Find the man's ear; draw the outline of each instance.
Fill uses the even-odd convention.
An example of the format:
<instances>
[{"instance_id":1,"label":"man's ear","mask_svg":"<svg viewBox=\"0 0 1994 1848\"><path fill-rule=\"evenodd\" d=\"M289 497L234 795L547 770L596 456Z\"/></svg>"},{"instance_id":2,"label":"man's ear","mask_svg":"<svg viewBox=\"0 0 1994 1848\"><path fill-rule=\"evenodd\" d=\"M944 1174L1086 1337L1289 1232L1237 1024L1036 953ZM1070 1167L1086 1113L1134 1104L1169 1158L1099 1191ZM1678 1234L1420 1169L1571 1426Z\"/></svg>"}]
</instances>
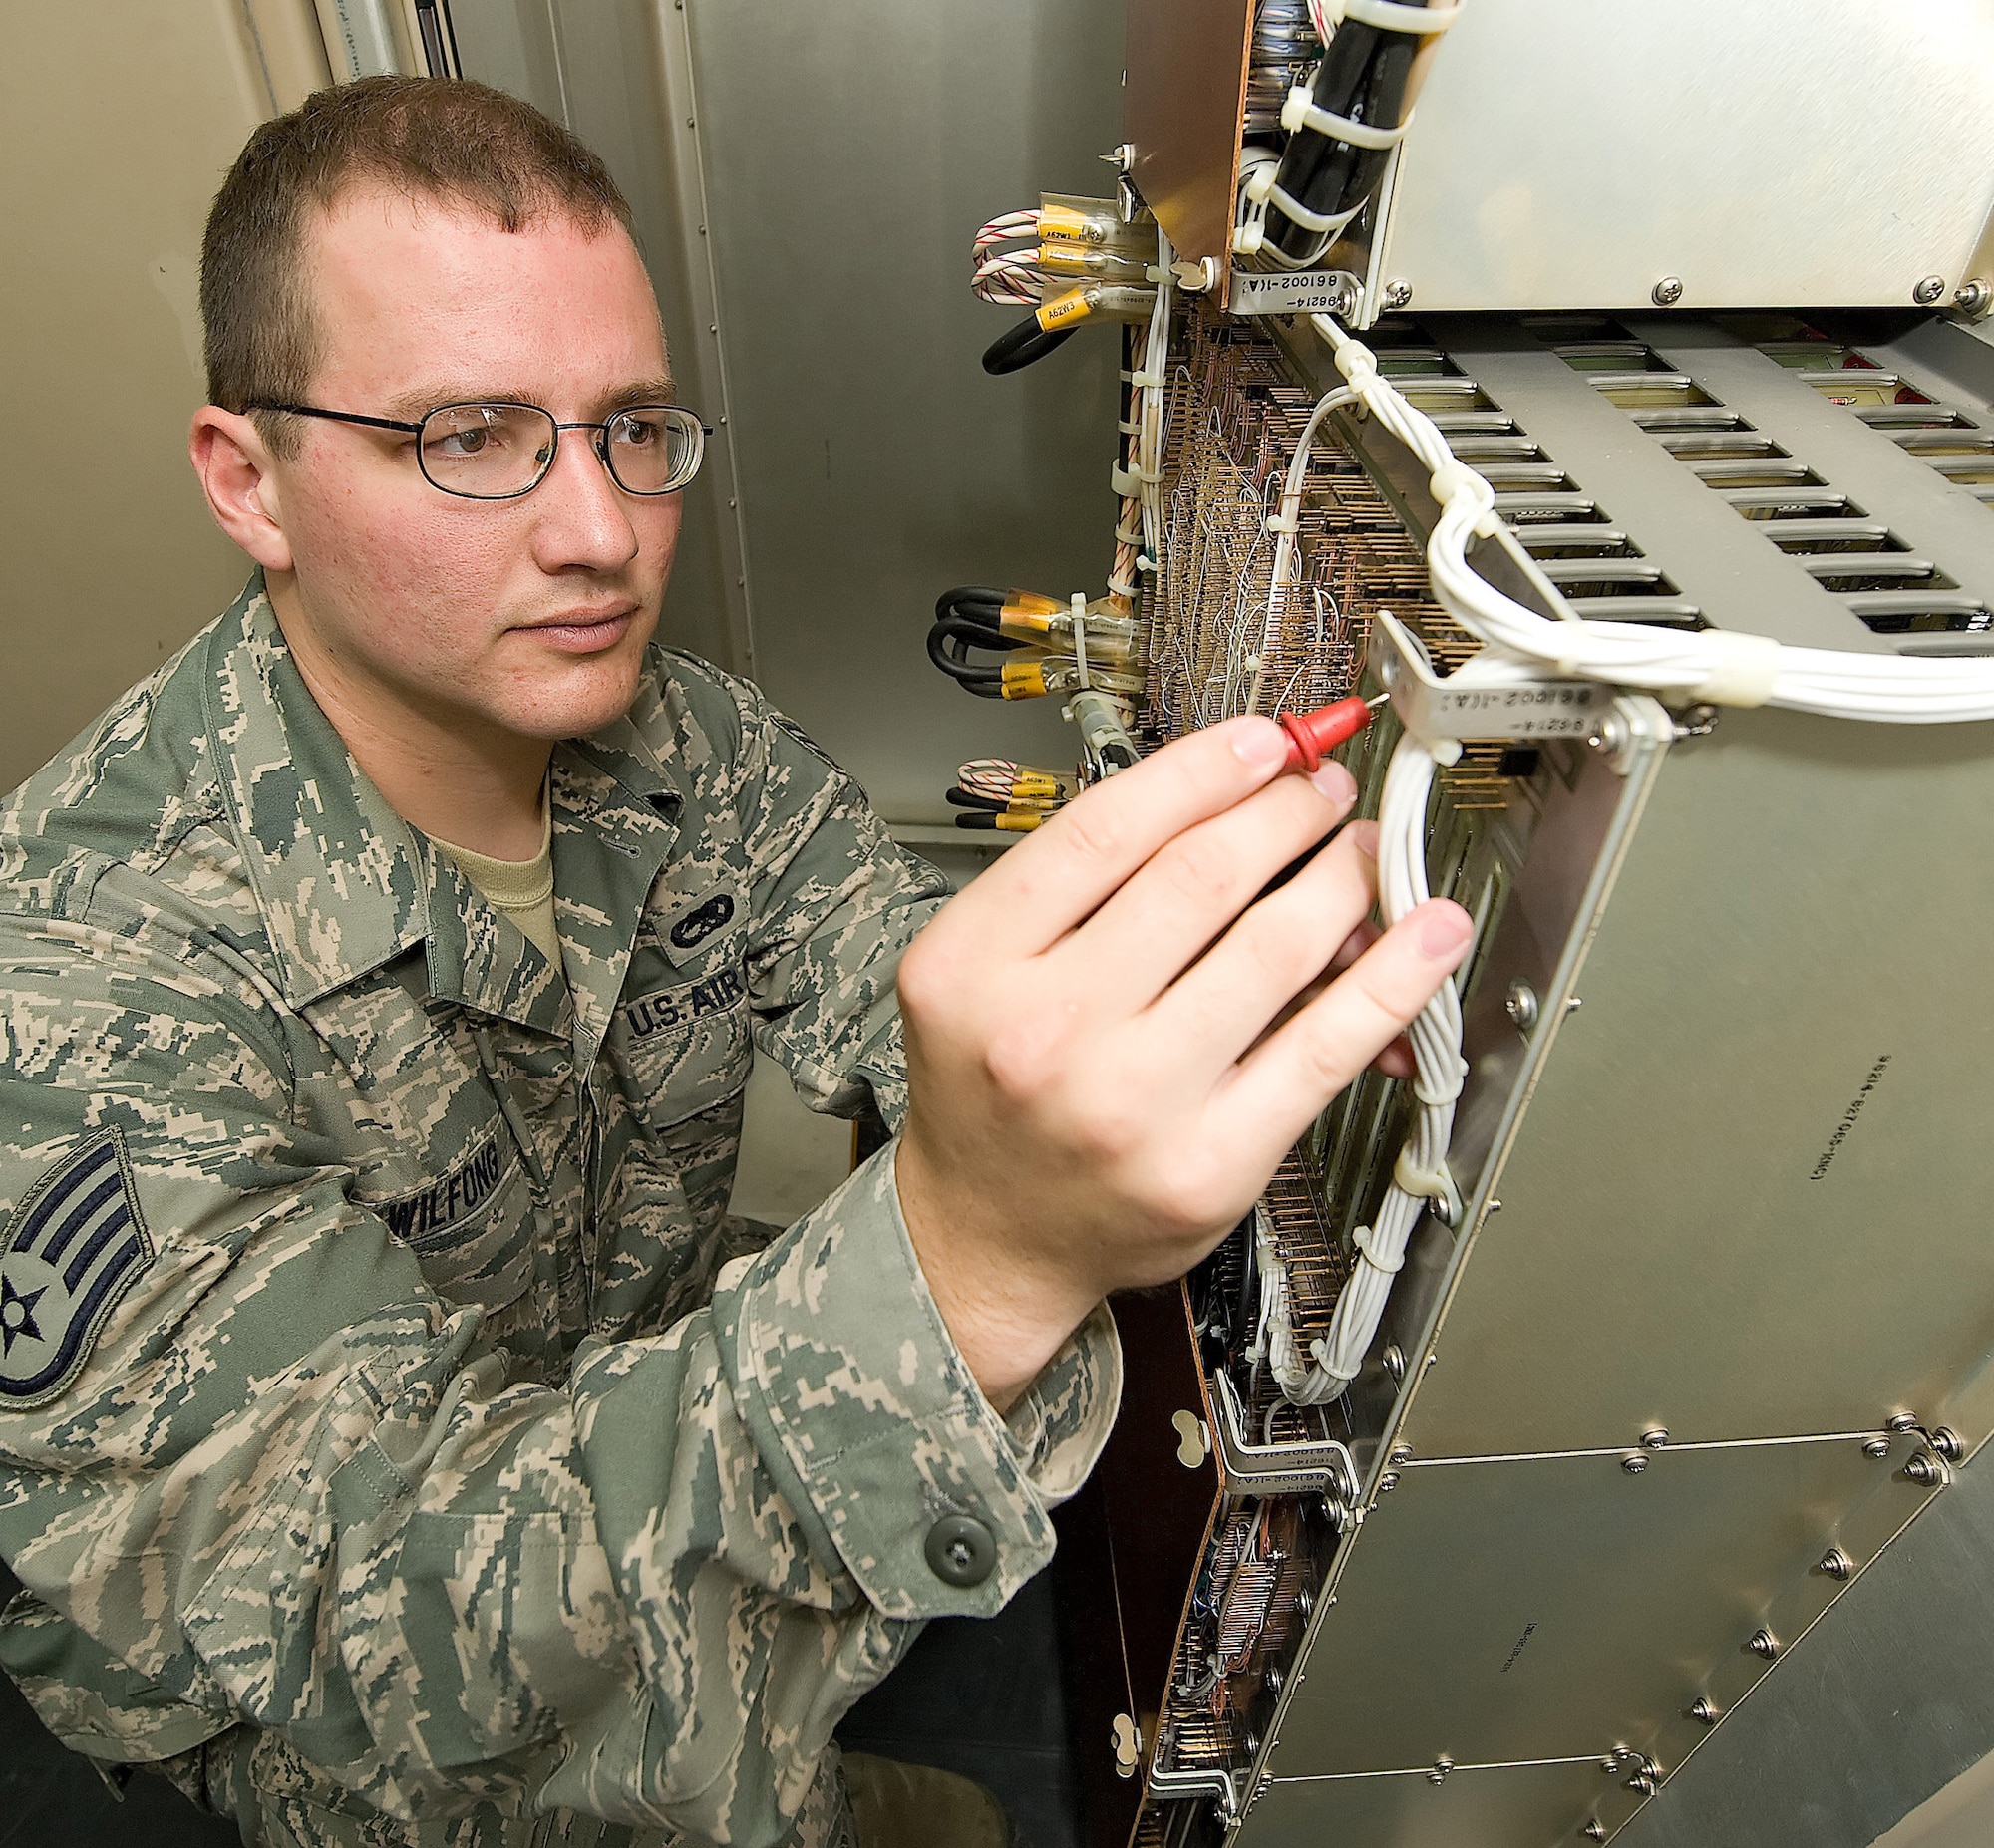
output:
<instances>
[{"instance_id":1,"label":"man's ear","mask_svg":"<svg viewBox=\"0 0 1994 1848\"><path fill-rule=\"evenodd\" d=\"M267 571L290 571L293 555L284 528L274 458L251 419L209 404L194 414L189 434L189 457L213 514L225 533Z\"/></svg>"}]
</instances>

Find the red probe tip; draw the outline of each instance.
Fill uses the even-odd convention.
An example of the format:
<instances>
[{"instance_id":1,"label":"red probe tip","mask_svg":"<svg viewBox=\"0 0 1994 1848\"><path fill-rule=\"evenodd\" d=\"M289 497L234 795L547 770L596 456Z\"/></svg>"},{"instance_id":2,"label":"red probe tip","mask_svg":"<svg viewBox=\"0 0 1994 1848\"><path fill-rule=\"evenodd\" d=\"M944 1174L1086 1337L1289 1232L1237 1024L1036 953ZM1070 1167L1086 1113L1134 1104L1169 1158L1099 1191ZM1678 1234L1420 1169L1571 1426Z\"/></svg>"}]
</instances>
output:
<instances>
[{"instance_id":1,"label":"red probe tip","mask_svg":"<svg viewBox=\"0 0 1994 1848\"><path fill-rule=\"evenodd\" d=\"M1352 697L1306 714L1282 713L1277 721L1288 736L1289 750L1285 770L1315 771L1324 757L1365 729L1373 717L1373 709L1364 699Z\"/></svg>"}]
</instances>

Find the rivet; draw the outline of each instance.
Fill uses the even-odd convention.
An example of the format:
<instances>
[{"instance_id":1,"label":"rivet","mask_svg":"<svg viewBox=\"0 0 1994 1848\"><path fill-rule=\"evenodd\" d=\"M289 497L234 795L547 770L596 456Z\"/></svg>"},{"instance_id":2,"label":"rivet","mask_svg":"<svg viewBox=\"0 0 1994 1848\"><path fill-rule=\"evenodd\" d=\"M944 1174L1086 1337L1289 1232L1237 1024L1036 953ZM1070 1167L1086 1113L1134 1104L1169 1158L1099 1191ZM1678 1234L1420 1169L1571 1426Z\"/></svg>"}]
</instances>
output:
<instances>
[{"instance_id":1,"label":"rivet","mask_svg":"<svg viewBox=\"0 0 1994 1848\"><path fill-rule=\"evenodd\" d=\"M1938 275L1928 275L1920 280L1912 289L1912 299L1917 305L1930 306L1939 301L1946 292L1945 278Z\"/></svg>"},{"instance_id":2,"label":"rivet","mask_svg":"<svg viewBox=\"0 0 1994 1848\"><path fill-rule=\"evenodd\" d=\"M1665 307L1672 306L1681 300L1684 290L1680 277L1669 275L1657 280L1651 292L1651 298L1655 305Z\"/></svg>"}]
</instances>

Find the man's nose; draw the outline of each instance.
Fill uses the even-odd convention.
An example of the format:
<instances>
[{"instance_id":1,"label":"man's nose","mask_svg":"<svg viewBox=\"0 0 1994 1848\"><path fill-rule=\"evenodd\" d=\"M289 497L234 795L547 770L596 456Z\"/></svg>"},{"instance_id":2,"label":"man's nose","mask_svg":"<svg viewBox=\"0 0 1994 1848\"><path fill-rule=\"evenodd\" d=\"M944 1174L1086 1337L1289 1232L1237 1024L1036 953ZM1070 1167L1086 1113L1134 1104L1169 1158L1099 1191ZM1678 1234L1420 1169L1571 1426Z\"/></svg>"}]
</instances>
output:
<instances>
[{"instance_id":1,"label":"man's nose","mask_svg":"<svg viewBox=\"0 0 1994 1848\"><path fill-rule=\"evenodd\" d=\"M588 427L565 426L558 433L556 454L548 472L531 497L536 516L534 553L543 570L579 567L597 570L618 569L636 555L640 543L622 491L613 480L597 448L599 433Z\"/></svg>"}]
</instances>

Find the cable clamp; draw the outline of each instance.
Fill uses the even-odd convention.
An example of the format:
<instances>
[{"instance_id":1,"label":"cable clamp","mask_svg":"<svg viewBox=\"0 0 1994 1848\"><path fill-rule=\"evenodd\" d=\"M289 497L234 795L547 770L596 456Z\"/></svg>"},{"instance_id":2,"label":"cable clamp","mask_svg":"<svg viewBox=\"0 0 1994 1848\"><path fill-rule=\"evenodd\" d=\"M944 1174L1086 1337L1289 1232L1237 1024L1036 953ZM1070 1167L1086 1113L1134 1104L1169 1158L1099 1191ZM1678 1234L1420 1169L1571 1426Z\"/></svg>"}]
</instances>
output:
<instances>
[{"instance_id":1,"label":"cable clamp","mask_svg":"<svg viewBox=\"0 0 1994 1848\"><path fill-rule=\"evenodd\" d=\"M1390 1257L1381 1256L1376 1249L1377 1235L1373 1227L1359 1226L1353 1235L1353 1244L1374 1269L1385 1275L1394 1275L1403 1268L1404 1252Z\"/></svg>"},{"instance_id":2,"label":"cable clamp","mask_svg":"<svg viewBox=\"0 0 1994 1848\"><path fill-rule=\"evenodd\" d=\"M1146 469L1137 464L1127 467L1118 464L1111 464L1111 484L1116 493L1126 498L1139 498L1142 486L1160 484L1163 478L1162 471Z\"/></svg>"},{"instance_id":3,"label":"cable clamp","mask_svg":"<svg viewBox=\"0 0 1994 1848\"><path fill-rule=\"evenodd\" d=\"M1167 384L1166 374L1145 370L1138 370L1124 375L1131 385L1143 388L1162 388Z\"/></svg>"},{"instance_id":4,"label":"cable clamp","mask_svg":"<svg viewBox=\"0 0 1994 1848\"><path fill-rule=\"evenodd\" d=\"M1399 126L1388 128L1360 123L1349 118L1324 111L1314 105L1311 89L1297 84L1288 94L1280 114L1280 126L1290 134L1306 129L1347 145L1377 151L1395 147L1412 127L1413 113L1409 112Z\"/></svg>"},{"instance_id":5,"label":"cable clamp","mask_svg":"<svg viewBox=\"0 0 1994 1848\"><path fill-rule=\"evenodd\" d=\"M1268 516L1265 522L1265 531L1275 535L1297 535L1300 529L1298 517L1292 514L1276 513Z\"/></svg>"},{"instance_id":6,"label":"cable clamp","mask_svg":"<svg viewBox=\"0 0 1994 1848\"><path fill-rule=\"evenodd\" d=\"M1437 503L1445 507L1458 500L1470 501L1485 509L1493 505L1494 490L1485 478L1468 464L1451 457L1435 469L1430 477L1430 489Z\"/></svg>"},{"instance_id":7,"label":"cable clamp","mask_svg":"<svg viewBox=\"0 0 1994 1848\"><path fill-rule=\"evenodd\" d=\"M1392 0L1318 0L1318 10L1322 24L1332 28L1346 19L1381 30L1426 36L1444 32L1451 27L1460 10L1459 4L1442 7L1427 7L1399 4Z\"/></svg>"},{"instance_id":8,"label":"cable clamp","mask_svg":"<svg viewBox=\"0 0 1994 1848\"><path fill-rule=\"evenodd\" d=\"M1355 391L1362 393L1379 375L1378 363L1375 355L1361 343L1354 340L1348 340L1334 349L1333 359L1337 369Z\"/></svg>"},{"instance_id":9,"label":"cable clamp","mask_svg":"<svg viewBox=\"0 0 1994 1848\"><path fill-rule=\"evenodd\" d=\"M1763 707L1770 699L1782 667L1782 646L1774 638L1742 632L1711 629L1696 636L1696 644L1705 650L1710 671L1702 682L1686 692L1690 701L1740 708Z\"/></svg>"}]
</instances>

